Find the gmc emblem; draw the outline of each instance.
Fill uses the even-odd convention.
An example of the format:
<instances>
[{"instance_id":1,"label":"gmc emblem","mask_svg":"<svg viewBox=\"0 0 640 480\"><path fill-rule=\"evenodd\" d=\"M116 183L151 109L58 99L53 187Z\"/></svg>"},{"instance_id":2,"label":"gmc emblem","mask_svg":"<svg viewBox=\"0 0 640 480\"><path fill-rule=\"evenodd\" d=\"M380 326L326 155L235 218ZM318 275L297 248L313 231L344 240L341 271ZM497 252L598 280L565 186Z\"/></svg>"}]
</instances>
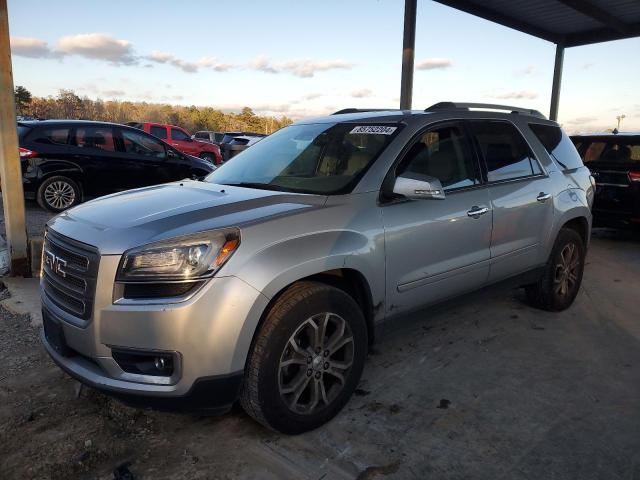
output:
<instances>
[{"instance_id":1,"label":"gmc emblem","mask_svg":"<svg viewBox=\"0 0 640 480\"><path fill-rule=\"evenodd\" d=\"M64 269L67 265L67 261L57 256L50 251L46 250L44 252L44 257L45 265L48 266L51 271L58 275L62 277L66 277L66 273Z\"/></svg>"}]
</instances>

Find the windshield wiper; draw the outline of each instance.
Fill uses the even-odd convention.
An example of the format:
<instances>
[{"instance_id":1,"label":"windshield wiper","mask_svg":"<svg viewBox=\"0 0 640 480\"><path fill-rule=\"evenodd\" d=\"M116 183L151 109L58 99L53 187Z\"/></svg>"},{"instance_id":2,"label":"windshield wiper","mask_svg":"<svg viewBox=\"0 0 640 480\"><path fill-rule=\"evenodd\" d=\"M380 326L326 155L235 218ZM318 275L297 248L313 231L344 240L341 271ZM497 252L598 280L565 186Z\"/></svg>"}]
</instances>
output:
<instances>
[{"instance_id":1,"label":"windshield wiper","mask_svg":"<svg viewBox=\"0 0 640 480\"><path fill-rule=\"evenodd\" d=\"M275 191L292 192L296 192L296 190L277 185L265 183L255 182L239 182L237 183L224 183L224 185L242 187Z\"/></svg>"}]
</instances>

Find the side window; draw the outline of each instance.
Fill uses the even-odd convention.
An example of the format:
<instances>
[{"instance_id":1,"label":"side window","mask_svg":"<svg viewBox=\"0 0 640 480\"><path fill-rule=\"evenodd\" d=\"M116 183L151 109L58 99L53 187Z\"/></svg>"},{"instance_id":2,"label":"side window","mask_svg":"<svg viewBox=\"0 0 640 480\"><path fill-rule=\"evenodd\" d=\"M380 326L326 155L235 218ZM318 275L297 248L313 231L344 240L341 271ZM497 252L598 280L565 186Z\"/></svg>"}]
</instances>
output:
<instances>
[{"instance_id":1,"label":"side window","mask_svg":"<svg viewBox=\"0 0 640 480\"><path fill-rule=\"evenodd\" d=\"M412 146L397 168L396 175L407 173L412 173L434 177L441 181L444 191L476 185L480 183L475 166L475 161L468 144L464 131L460 124L447 124L430 130L422 135Z\"/></svg>"},{"instance_id":2,"label":"side window","mask_svg":"<svg viewBox=\"0 0 640 480\"><path fill-rule=\"evenodd\" d=\"M195 134L195 138L202 139L208 139L208 134L205 132L198 132Z\"/></svg>"},{"instance_id":3,"label":"side window","mask_svg":"<svg viewBox=\"0 0 640 480\"><path fill-rule=\"evenodd\" d=\"M186 134L186 133L181 130L175 128L171 128L171 138L172 140L183 141L188 141L192 139Z\"/></svg>"},{"instance_id":4,"label":"side window","mask_svg":"<svg viewBox=\"0 0 640 480\"><path fill-rule=\"evenodd\" d=\"M167 137L167 132L166 127L156 126L151 126L150 129L150 133L156 137L162 139L166 139Z\"/></svg>"},{"instance_id":5,"label":"side window","mask_svg":"<svg viewBox=\"0 0 640 480\"><path fill-rule=\"evenodd\" d=\"M530 128L543 145L550 156L556 160L564 170L568 170L581 167L583 164L579 154L569 137L564 133L560 127L550 125L534 124L529 124Z\"/></svg>"},{"instance_id":6,"label":"side window","mask_svg":"<svg viewBox=\"0 0 640 480\"><path fill-rule=\"evenodd\" d=\"M69 140L70 128L45 128L36 131L33 135L33 141L36 143L40 143L52 145L69 145Z\"/></svg>"},{"instance_id":7,"label":"side window","mask_svg":"<svg viewBox=\"0 0 640 480\"><path fill-rule=\"evenodd\" d=\"M142 156L161 158L165 158L166 154L164 145L159 141L148 135L128 130L122 130L122 138L125 152Z\"/></svg>"},{"instance_id":8,"label":"side window","mask_svg":"<svg viewBox=\"0 0 640 480\"><path fill-rule=\"evenodd\" d=\"M79 148L85 149L102 150L100 151L112 152L116 150L113 135L112 129L107 127L79 127L81 128L76 128L74 141L74 145Z\"/></svg>"},{"instance_id":9,"label":"side window","mask_svg":"<svg viewBox=\"0 0 640 480\"><path fill-rule=\"evenodd\" d=\"M492 182L520 178L530 176L540 172L539 166L523 137L513 124L501 121L471 121L473 130L486 163L488 174L488 180Z\"/></svg>"}]
</instances>

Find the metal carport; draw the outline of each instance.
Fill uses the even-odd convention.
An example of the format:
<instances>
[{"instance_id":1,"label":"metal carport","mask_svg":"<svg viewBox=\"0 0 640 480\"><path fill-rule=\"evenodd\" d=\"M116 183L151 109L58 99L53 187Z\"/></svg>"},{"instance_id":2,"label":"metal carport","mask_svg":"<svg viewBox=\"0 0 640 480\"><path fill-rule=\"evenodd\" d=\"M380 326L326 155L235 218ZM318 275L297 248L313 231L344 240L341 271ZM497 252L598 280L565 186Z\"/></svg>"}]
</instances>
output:
<instances>
[{"instance_id":1,"label":"metal carport","mask_svg":"<svg viewBox=\"0 0 640 480\"><path fill-rule=\"evenodd\" d=\"M439 3L485 19L556 44L556 49L549 119L557 120L564 54L565 48L573 47L640 36L640 0L442 0L433 0ZM412 101L413 70L415 43L416 15L417 0L405 0L403 51L400 105L400 109L410 109Z\"/></svg>"},{"instance_id":2,"label":"metal carport","mask_svg":"<svg viewBox=\"0 0 640 480\"><path fill-rule=\"evenodd\" d=\"M564 52L564 48L640 36L640 0L631 0L433 0L448 6L557 44L556 51L550 113L551 120L557 118ZM28 274L26 224L21 172L15 123L15 112L7 9L6 0L0 0L0 172L7 239L11 257L12 274ZM414 63L417 0L405 0L400 109L411 109Z\"/></svg>"}]
</instances>

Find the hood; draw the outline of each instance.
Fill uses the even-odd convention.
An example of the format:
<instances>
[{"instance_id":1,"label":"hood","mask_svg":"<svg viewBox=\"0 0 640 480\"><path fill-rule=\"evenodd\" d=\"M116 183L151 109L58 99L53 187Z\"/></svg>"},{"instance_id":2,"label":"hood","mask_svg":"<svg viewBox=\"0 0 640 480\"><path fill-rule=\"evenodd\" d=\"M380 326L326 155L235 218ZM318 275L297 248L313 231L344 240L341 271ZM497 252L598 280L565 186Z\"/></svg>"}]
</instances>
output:
<instances>
[{"instance_id":1,"label":"hood","mask_svg":"<svg viewBox=\"0 0 640 480\"><path fill-rule=\"evenodd\" d=\"M65 236L97 247L101 254L120 254L129 248L164 239L207 230L267 222L273 218L298 214L324 206L327 197L323 196L269 191L185 180L106 196L83 204L64 212L48 222L48 227Z\"/></svg>"}]
</instances>

